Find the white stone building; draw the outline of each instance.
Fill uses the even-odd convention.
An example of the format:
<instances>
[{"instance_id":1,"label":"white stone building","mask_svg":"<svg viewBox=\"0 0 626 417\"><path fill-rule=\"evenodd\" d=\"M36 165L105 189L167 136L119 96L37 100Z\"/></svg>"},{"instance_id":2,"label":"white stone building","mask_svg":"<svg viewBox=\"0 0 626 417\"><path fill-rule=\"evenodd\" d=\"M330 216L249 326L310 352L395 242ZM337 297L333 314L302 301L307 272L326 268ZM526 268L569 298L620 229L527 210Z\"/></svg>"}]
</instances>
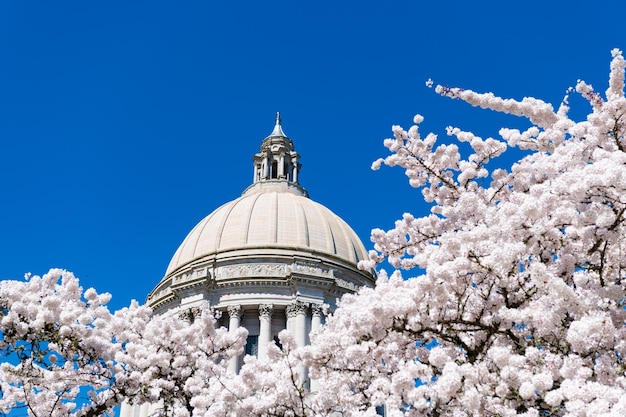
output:
<instances>
[{"instance_id":1,"label":"white stone building","mask_svg":"<svg viewBox=\"0 0 626 417\"><path fill-rule=\"evenodd\" d=\"M374 286L373 273L358 270L357 262L368 257L364 245L347 223L324 206L310 199L307 192L299 183L300 162L292 142L282 130L280 115L277 113L275 128L262 142L259 153L253 156L253 182L240 197L221 206L198 223L189 233L173 256L164 277L148 296L147 302L157 314L181 314L207 301L213 308L222 312L222 324L232 329L243 325L249 332L245 353L265 357L269 343L284 329L291 331L299 345L308 344L309 333L322 323L321 306L327 304L333 309L339 296L363 286ZM147 417L151 411L149 406L131 407L124 403L120 417ZM244 355L230 363L230 370L236 373Z\"/></svg>"}]
</instances>

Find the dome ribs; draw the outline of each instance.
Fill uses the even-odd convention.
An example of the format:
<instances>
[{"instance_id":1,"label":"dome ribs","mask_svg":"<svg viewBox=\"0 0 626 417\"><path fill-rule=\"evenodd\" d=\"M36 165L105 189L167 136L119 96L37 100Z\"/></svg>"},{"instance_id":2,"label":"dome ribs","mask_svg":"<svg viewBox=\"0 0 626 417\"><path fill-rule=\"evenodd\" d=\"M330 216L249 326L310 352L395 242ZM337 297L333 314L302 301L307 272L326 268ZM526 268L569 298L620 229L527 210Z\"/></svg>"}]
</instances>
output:
<instances>
[{"instance_id":1,"label":"dome ribs","mask_svg":"<svg viewBox=\"0 0 626 417\"><path fill-rule=\"evenodd\" d=\"M367 257L367 251L348 224L324 206L306 197L286 192L265 191L260 193L248 194L220 207L196 225L182 243L172 258L167 270L166 275L190 263L194 263L204 257L239 248L263 247L306 248L313 252L324 253L339 257L353 264Z\"/></svg>"},{"instance_id":2,"label":"dome ribs","mask_svg":"<svg viewBox=\"0 0 626 417\"><path fill-rule=\"evenodd\" d=\"M239 198L231 203L225 216L218 228L215 238L215 245L212 250L212 252L233 244L229 241L235 240L238 236L242 239L246 238L246 235L248 227L242 228L242 220L248 225L250 224L250 218L242 219L240 213L239 206L246 199ZM251 206L254 207L258 196L255 196ZM234 243L244 244L245 240ZM249 214L254 213L252 209L248 211ZM227 237L224 233L225 229L227 232Z\"/></svg>"},{"instance_id":3,"label":"dome ribs","mask_svg":"<svg viewBox=\"0 0 626 417\"><path fill-rule=\"evenodd\" d=\"M306 211L302 205L293 204L298 207L297 210L294 210L296 224L295 228L297 233L296 239L298 244L302 244L303 246L310 247L310 243L308 221ZM290 196L290 199L295 203L298 197L294 196Z\"/></svg>"},{"instance_id":4,"label":"dome ribs","mask_svg":"<svg viewBox=\"0 0 626 417\"><path fill-rule=\"evenodd\" d=\"M286 193L277 194L277 215L276 219L277 225L277 237L276 244L283 242L294 242L294 246L307 246L306 236L303 236L303 229L306 229L306 216L303 220L302 209L299 204L296 196Z\"/></svg>"},{"instance_id":5,"label":"dome ribs","mask_svg":"<svg viewBox=\"0 0 626 417\"><path fill-rule=\"evenodd\" d=\"M333 229L327 215L325 207L317 203L314 207L318 214L318 218L323 219L323 225L326 230L325 237L327 252L337 255L337 249Z\"/></svg>"},{"instance_id":6,"label":"dome ribs","mask_svg":"<svg viewBox=\"0 0 626 417\"><path fill-rule=\"evenodd\" d=\"M340 229L342 235L341 244L341 249L336 253L343 252L349 255L355 255L356 251L355 243L351 237L351 230L347 223L343 222L342 218L338 218L336 222ZM358 263L358 256L354 256L356 257L349 259L354 263ZM352 246L352 251L350 250L350 246Z\"/></svg>"},{"instance_id":7,"label":"dome ribs","mask_svg":"<svg viewBox=\"0 0 626 417\"><path fill-rule=\"evenodd\" d=\"M244 241L247 245L249 241L250 227L253 210L260 195L256 195L258 196L255 196L251 206L252 207L249 211L248 215L246 218L246 224L244 229L245 231Z\"/></svg>"},{"instance_id":8,"label":"dome ribs","mask_svg":"<svg viewBox=\"0 0 626 417\"><path fill-rule=\"evenodd\" d=\"M279 211L279 203L278 205L279 194L274 192L274 198L270 201L272 201L272 207L270 213L274 212L274 222L270 221L268 225L270 229L269 231L269 236L273 236L273 242L274 244L278 243L278 231L280 227L279 220L280 222Z\"/></svg>"},{"instance_id":9,"label":"dome ribs","mask_svg":"<svg viewBox=\"0 0 626 417\"><path fill-rule=\"evenodd\" d=\"M259 193L245 198L254 198L254 205L250 207L248 215L249 219L248 236L244 246L263 246L273 244L274 240L274 224L275 218L272 209L273 203L271 193Z\"/></svg>"}]
</instances>

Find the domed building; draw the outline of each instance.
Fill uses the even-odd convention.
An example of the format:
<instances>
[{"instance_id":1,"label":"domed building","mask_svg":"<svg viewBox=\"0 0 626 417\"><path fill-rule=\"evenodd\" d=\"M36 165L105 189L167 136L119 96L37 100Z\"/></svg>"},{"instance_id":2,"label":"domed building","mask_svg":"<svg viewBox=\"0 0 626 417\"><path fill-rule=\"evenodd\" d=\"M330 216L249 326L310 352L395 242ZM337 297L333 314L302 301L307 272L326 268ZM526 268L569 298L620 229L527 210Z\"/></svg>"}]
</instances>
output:
<instances>
[{"instance_id":1,"label":"domed building","mask_svg":"<svg viewBox=\"0 0 626 417\"><path fill-rule=\"evenodd\" d=\"M326 207L310 199L306 190L299 183L300 157L282 128L278 113L274 129L262 142L259 153L253 156L253 182L240 197L221 206L198 223L188 234L172 257L164 277L147 297L147 304L158 314L187 314L206 302L213 308L222 312L222 324L232 330L242 326L249 332L245 353L264 358L267 353L267 346L284 328L291 332L299 345L309 344L309 333L322 323L321 305L328 304L333 311L337 299L346 293L355 292L359 287L375 285L372 272L359 270L356 263L367 258L367 252L362 242L348 224ZM229 371L238 372L243 355L230 362ZM121 415L144 416L137 410L132 410L125 404Z\"/></svg>"}]
</instances>

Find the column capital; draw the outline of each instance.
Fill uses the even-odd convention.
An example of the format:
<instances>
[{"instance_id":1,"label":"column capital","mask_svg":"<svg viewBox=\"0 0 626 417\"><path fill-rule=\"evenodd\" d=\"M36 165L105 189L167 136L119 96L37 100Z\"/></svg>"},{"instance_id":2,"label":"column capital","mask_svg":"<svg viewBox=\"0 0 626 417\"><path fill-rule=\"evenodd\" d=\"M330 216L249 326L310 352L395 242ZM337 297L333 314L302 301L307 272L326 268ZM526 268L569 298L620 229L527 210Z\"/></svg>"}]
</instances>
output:
<instances>
[{"instance_id":1,"label":"column capital","mask_svg":"<svg viewBox=\"0 0 626 417\"><path fill-rule=\"evenodd\" d=\"M323 305L321 304L312 304L311 307L312 316L315 317L321 317L323 308Z\"/></svg>"},{"instance_id":2,"label":"column capital","mask_svg":"<svg viewBox=\"0 0 626 417\"><path fill-rule=\"evenodd\" d=\"M259 305L259 314L260 318L263 318L270 319L273 313L273 304L263 304Z\"/></svg>"},{"instance_id":3,"label":"column capital","mask_svg":"<svg viewBox=\"0 0 626 417\"><path fill-rule=\"evenodd\" d=\"M230 318L241 318L242 314L242 309L241 305L231 305L227 307L227 311Z\"/></svg>"},{"instance_id":4,"label":"column capital","mask_svg":"<svg viewBox=\"0 0 626 417\"><path fill-rule=\"evenodd\" d=\"M286 310L285 311L288 318L292 318L295 317L300 314L302 315L306 314L306 311L309 306L309 304L301 301L296 301L286 306Z\"/></svg>"},{"instance_id":5,"label":"column capital","mask_svg":"<svg viewBox=\"0 0 626 417\"><path fill-rule=\"evenodd\" d=\"M200 316L201 315L201 311L200 307L196 306L195 307L191 307L184 310L179 313L179 318L183 320L187 321L192 324L195 320L195 318Z\"/></svg>"}]
</instances>

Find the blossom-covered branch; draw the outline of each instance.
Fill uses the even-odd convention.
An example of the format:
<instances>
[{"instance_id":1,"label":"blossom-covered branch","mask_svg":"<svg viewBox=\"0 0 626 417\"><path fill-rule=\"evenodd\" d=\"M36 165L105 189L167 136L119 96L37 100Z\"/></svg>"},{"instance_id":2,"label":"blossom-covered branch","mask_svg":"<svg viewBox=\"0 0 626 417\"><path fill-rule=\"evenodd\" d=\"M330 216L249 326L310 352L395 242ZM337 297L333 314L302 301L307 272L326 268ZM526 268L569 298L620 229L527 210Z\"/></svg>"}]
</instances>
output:
<instances>
[{"instance_id":1,"label":"blossom-covered branch","mask_svg":"<svg viewBox=\"0 0 626 417\"><path fill-rule=\"evenodd\" d=\"M471 146L467 155L456 145L437 145L433 132L423 139L418 131L421 115L409 130L394 126L394 138L384 141L391 154L375 163L403 167L412 185L421 188L426 200L433 203L430 215L418 218L406 213L390 231L374 230L372 236L376 249L362 267L371 268L386 258L396 268L420 267L425 274L405 281L397 271L389 278L383 273L376 287L343 299L340 306L312 347L309 357L312 373L321 372L329 382L325 396L341 390L347 409L364 411L386 403L390 415L487 415L616 416L626 414L626 309L626 229L623 222L626 209L626 180L624 71L625 63L621 52L614 49L607 92L604 98L580 80L575 89L591 104L591 113L583 120L570 120L566 100L555 113L551 105L532 97L518 101L462 89L437 87L436 92L480 107L527 118L534 125L524 132L502 128L501 139L486 139L452 126L446 132ZM512 147L526 150L511 167L488 163ZM342 349L360 355L336 357L329 353Z\"/></svg>"}]
</instances>

